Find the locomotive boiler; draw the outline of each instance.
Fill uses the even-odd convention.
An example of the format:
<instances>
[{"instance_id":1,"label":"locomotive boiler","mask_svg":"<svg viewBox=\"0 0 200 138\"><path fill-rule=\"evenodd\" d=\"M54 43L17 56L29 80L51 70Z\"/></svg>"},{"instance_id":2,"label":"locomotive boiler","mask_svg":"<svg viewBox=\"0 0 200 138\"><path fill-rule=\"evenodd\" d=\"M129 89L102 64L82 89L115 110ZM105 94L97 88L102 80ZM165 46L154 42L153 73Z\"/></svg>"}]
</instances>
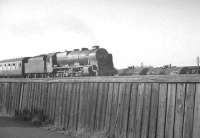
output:
<instances>
[{"instance_id":1,"label":"locomotive boiler","mask_svg":"<svg viewBox=\"0 0 200 138\"><path fill-rule=\"evenodd\" d=\"M72 76L102 76L113 75L116 73L114 68L113 66L112 55L107 52L107 50L97 47L99 46L94 46L93 49L90 50L86 48L82 48L81 50L76 49L73 51L67 51L59 53L56 53L56 57L57 61L56 65L54 65L54 69L57 74L57 75Z\"/></svg>"}]
</instances>

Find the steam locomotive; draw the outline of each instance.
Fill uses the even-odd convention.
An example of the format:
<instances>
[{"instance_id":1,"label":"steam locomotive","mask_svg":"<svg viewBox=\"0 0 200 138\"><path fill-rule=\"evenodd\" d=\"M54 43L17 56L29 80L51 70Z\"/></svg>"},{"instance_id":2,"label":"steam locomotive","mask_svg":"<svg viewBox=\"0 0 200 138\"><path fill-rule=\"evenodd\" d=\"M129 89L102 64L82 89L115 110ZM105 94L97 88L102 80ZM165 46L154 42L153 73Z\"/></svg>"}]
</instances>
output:
<instances>
[{"instance_id":1,"label":"steam locomotive","mask_svg":"<svg viewBox=\"0 0 200 138\"><path fill-rule=\"evenodd\" d=\"M112 54L108 53L107 50L98 46L93 46L93 48L89 50L88 48L82 48L81 50L77 49L75 49L72 51L59 52L46 54L33 57L27 57L21 58L11 59L0 61L0 77L21 77L32 78L55 77L64 77L87 76L111 76L117 73L117 72L113 65Z\"/></svg>"}]
</instances>

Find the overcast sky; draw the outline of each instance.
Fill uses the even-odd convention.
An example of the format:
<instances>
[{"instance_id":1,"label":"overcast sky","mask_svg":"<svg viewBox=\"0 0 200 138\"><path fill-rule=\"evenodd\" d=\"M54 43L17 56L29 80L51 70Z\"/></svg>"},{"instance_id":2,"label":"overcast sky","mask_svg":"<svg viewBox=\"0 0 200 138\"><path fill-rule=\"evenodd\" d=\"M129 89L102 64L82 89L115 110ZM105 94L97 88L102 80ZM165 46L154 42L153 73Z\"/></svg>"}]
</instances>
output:
<instances>
[{"instance_id":1,"label":"overcast sky","mask_svg":"<svg viewBox=\"0 0 200 138\"><path fill-rule=\"evenodd\" d=\"M85 47L89 48L94 45L99 45L105 48L112 53L115 67L121 68L133 65L138 65L142 62L147 65L159 66L169 64L181 66L186 65L195 65L195 58L200 55L200 2L193 0L120 0L0 0L0 59L4 59L17 57L32 56L52 52L68 50Z\"/></svg>"}]
</instances>

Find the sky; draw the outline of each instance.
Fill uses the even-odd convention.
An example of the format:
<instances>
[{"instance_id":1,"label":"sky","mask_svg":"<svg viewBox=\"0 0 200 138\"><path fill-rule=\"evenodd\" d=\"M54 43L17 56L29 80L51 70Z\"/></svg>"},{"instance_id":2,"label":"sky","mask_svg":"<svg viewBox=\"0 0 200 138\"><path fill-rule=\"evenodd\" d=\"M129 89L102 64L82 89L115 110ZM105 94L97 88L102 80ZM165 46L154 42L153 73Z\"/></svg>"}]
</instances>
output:
<instances>
[{"instance_id":1,"label":"sky","mask_svg":"<svg viewBox=\"0 0 200 138\"><path fill-rule=\"evenodd\" d=\"M94 44L104 48L109 52L113 54L113 60L115 68L123 68L134 65L137 66L141 64L142 61L144 65L160 66L170 64L177 66L196 65L195 57L200 56L200 2L193 0L83 0L0 0L0 59L6 59L18 57L34 56L47 53L67 50L71 50L84 47L91 48Z\"/></svg>"}]
</instances>

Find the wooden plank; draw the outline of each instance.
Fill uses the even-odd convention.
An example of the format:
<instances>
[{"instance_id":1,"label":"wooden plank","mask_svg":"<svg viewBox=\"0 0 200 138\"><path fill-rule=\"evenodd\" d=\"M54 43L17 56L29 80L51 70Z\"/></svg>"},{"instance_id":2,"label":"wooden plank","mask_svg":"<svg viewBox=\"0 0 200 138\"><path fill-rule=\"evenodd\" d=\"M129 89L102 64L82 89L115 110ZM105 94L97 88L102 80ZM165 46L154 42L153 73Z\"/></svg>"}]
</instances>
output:
<instances>
[{"instance_id":1,"label":"wooden plank","mask_svg":"<svg viewBox=\"0 0 200 138\"><path fill-rule=\"evenodd\" d=\"M110 130L108 133L108 135L112 136L115 135L115 130L117 123L117 112L118 104L119 90L119 85L121 84L117 83L114 83L113 86L114 90L113 88L113 98L111 106L111 113L110 126L109 130Z\"/></svg>"},{"instance_id":2,"label":"wooden plank","mask_svg":"<svg viewBox=\"0 0 200 138\"><path fill-rule=\"evenodd\" d=\"M105 127L105 131L108 132L110 131L111 123L111 111L112 105L111 107L113 98L114 84L113 83L109 83L108 93L107 108L106 112ZM94 106L95 102L94 100L93 104Z\"/></svg>"},{"instance_id":3,"label":"wooden plank","mask_svg":"<svg viewBox=\"0 0 200 138\"><path fill-rule=\"evenodd\" d=\"M44 96L43 105L43 109L44 113L47 117L48 119L48 113L47 115L48 111L48 105L49 91L48 93L49 89L49 85L48 87L49 84L47 83L43 83L45 84L43 90L44 95L42 96Z\"/></svg>"},{"instance_id":4,"label":"wooden plank","mask_svg":"<svg viewBox=\"0 0 200 138\"><path fill-rule=\"evenodd\" d=\"M41 112L42 107L41 109L42 105L41 102L42 98L41 100L42 96L42 87L43 83L41 83L37 84L39 85L38 92L38 97L37 95L38 98L38 102L37 107Z\"/></svg>"},{"instance_id":5,"label":"wooden plank","mask_svg":"<svg viewBox=\"0 0 200 138\"><path fill-rule=\"evenodd\" d=\"M73 124L74 128L73 126L74 130L78 131L76 130L78 130L78 125L79 111L80 95L80 83L75 83L77 84L76 89L76 96L75 100L76 98L75 105L74 117L75 121L74 119L74 126Z\"/></svg>"},{"instance_id":6,"label":"wooden plank","mask_svg":"<svg viewBox=\"0 0 200 138\"><path fill-rule=\"evenodd\" d=\"M22 106L22 110L27 109L27 100L28 88L28 84L26 83L24 83L24 87L23 92L24 90L23 95L23 99Z\"/></svg>"},{"instance_id":7,"label":"wooden plank","mask_svg":"<svg viewBox=\"0 0 200 138\"><path fill-rule=\"evenodd\" d=\"M96 109L97 107L96 114L96 126L95 127L97 131L100 131L101 127L102 115L102 104L103 100L102 100L104 96L103 91L104 87L104 83L99 83L98 96L97 105Z\"/></svg>"},{"instance_id":8,"label":"wooden plank","mask_svg":"<svg viewBox=\"0 0 200 138\"><path fill-rule=\"evenodd\" d=\"M85 110L87 110L86 115L86 128L89 132L90 131L93 129L93 121L92 123L93 119L92 119L94 116L94 114L93 114L95 110L95 106L96 102L95 103L94 98L96 99L96 97L94 97L95 91L94 93L93 88L93 83L89 83L88 87L87 100L87 107L89 107Z\"/></svg>"},{"instance_id":9,"label":"wooden plank","mask_svg":"<svg viewBox=\"0 0 200 138\"><path fill-rule=\"evenodd\" d=\"M15 92L13 83L9 83L10 87L11 95L11 106L10 115L13 115L14 107L14 101L15 103L14 99L15 101L14 96Z\"/></svg>"},{"instance_id":10,"label":"wooden plank","mask_svg":"<svg viewBox=\"0 0 200 138\"><path fill-rule=\"evenodd\" d=\"M65 98L65 94L64 87L65 89L64 84L65 83L61 83L61 91L60 89L61 93L60 97L61 95L60 100L60 104L59 117L60 115L59 119L59 123L60 129L63 129L64 127L64 123L63 125L64 119L63 120L64 115L63 117L64 113L64 106L65 108L64 104Z\"/></svg>"},{"instance_id":11,"label":"wooden plank","mask_svg":"<svg viewBox=\"0 0 200 138\"><path fill-rule=\"evenodd\" d=\"M6 83L6 88L5 86L6 90L5 89L6 93L6 109L9 114L10 112L10 108L11 102L10 104L11 96L9 87L9 83Z\"/></svg>"},{"instance_id":12,"label":"wooden plank","mask_svg":"<svg viewBox=\"0 0 200 138\"><path fill-rule=\"evenodd\" d=\"M96 117L95 119L96 115L95 117L96 113L95 115L96 111L96 110L98 95L98 83L92 83L93 87L92 92L91 90L92 95L91 102L91 116L90 127L90 131L94 131L95 129L95 125Z\"/></svg>"},{"instance_id":13,"label":"wooden plank","mask_svg":"<svg viewBox=\"0 0 200 138\"><path fill-rule=\"evenodd\" d=\"M11 96L11 102L10 100L11 104L10 115L13 115L14 108L15 104L14 106L15 100L14 96L15 94L14 88L15 90L14 85L14 83L9 83L10 87L11 94L10 92Z\"/></svg>"},{"instance_id":14,"label":"wooden plank","mask_svg":"<svg viewBox=\"0 0 200 138\"><path fill-rule=\"evenodd\" d=\"M51 98L51 93L50 95L51 91L51 83L48 83L47 86L47 93L46 106L46 112L45 112L48 117L49 119L50 117L50 106L51 108L50 104Z\"/></svg>"},{"instance_id":15,"label":"wooden plank","mask_svg":"<svg viewBox=\"0 0 200 138\"><path fill-rule=\"evenodd\" d=\"M195 94L195 89L196 85L194 84L189 84L189 83L186 85L187 89L186 87L185 103L184 121L183 132L183 138L192 138L193 136L193 124L194 110Z\"/></svg>"},{"instance_id":16,"label":"wooden plank","mask_svg":"<svg viewBox=\"0 0 200 138\"><path fill-rule=\"evenodd\" d=\"M36 112L38 109L38 102L39 92L38 94L39 90L39 83L34 83L33 88L34 86L34 108ZM32 103L31 102L31 104L32 104Z\"/></svg>"},{"instance_id":17,"label":"wooden plank","mask_svg":"<svg viewBox=\"0 0 200 138\"><path fill-rule=\"evenodd\" d=\"M176 90L176 84L168 84L168 89L167 104L166 118L165 133L165 138L173 138L174 122L174 116L175 106Z\"/></svg>"},{"instance_id":18,"label":"wooden plank","mask_svg":"<svg viewBox=\"0 0 200 138\"><path fill-rule=\"evenodd\" d=\"M21 98L20 100L21 96L22 83L18 83L18 88L17 101L18 102L17 109L18 113L20 110L20 106Z\"/></svg>"},{"instance_id":19,"label":"wooden plank","mask_svg":"<svg viewBox=\"0 0 200 138\"><path fill-rule=\"evenodd\" d=\"M73 83L72 87L73 85L71 96L71 100L70 111L70 115L68 128L70 131L74 130L74 126L76 122L75 123L76 118L75 120L76 117L75 112L76 99L77 89L77 83Z\"/></svg>"},{"instance_id":20,"label":"wooden plank","mask_svg":"<svg viewBox=\"0 0 200 138\"><path fill-rule=\"evenodd\" d=\"M145 87L144 83L140 83L138 86L138 92L137 99L136 114L136 125L135 123L136 127L136 132L135 136L138 138L142 137L141 136L141 131L142 125L141 127L142 121L142 114L143 110L144 96Z\"/></svg>"},{"instance_id":21,"label":"wooden plank","mask_svg":"<svg viewBox=\"0 0 200 138\"><path fill-rule=\"evenodd\" d=\"M157 117L158 113L157 115L158 110L159 98L159 83L153 83L152 85L152 89L151 104L150 118L149 127L149 138L154 138L156 137L157 121Z\"/></svg>"},{"instance_id":22,"label":"wooden plank","mask_svg":"<svg viewBox=\"0 0 200 138\"><path fill-rule=\"evenodd\" d=\"M130 105L131 91L132 84L130 83L126 83L125 88L126 86L125 90L125 94L123 102L123 109L122 113L123 111L122 117L122 121L121 119L122 127L121 125L122 129L122 137L126 137L127 136L128 128L129 113L130 109Z\"/></svg>"},{"instance_id":23,"label":"wooden plank","mask_svg":"<svg viewBox=\"0 0 200 138\"><path fill-rule=\"evenodd\" d=\"M156 134L157 138L164 138L165 132L164 134L165 130L165 123L166 113L167 97L167 84L163 84L165 83L161 84L160 83L159 94L159 98L158 113L157 128L157 132Z\"/></svg>"},{"instance_id":24,"label":"wooden plank","mask_svg":"<svg viewBox=\"0 0 200 138\"><path fill-rule=\"evenodd\" d=\"M64 86L63 83L60 83L59 88L59 92L57 100L59 100L59 104L57 105L58 111L58 128L61 129L62 129L62 124L61 126L62 122L62 117L63 103L64 92L63 89Z\"/></svg>"},{"instance_id":25,"label":"wooden plank","mask_svg":"<svg viewBox=\"0 0 200 138\"><path fill-rule=\"evenodd\" d=\"M37 97L37 106L36 106L38 110L42 111L41 110L41 97L42 97L41 93L42 83L38 83Z\"/></svg>"},{"instance_id":26,"label":"wooden plank","mask_svg":"<svg viewBox=\"0 0 200 138\"><path fill-rule=\"evenodd\" d=\"M129 117L128 132L128 138L132 138L136 136L136 113L137 103L138 87L138 83L132 83L131 95L130 106Z\"/></svg>"},{"instance_id":27,"label":"wooden plank","mask_svg":"<svg viewBox=\"0 0 200 138\"><path fill-rule=\"evenodd\" d=\"M62 88L63 94L62 103L61 107L62 106L61 120L61 128L64 129L65 127L66 112L66 108L67 98L67 94L66 89L67 91L67 86L64 82L62 85L63 85Z\"/></svg>"},{"instance_id":28,"label":"wooden plank","mask_svg":"<svg viewBox=\"0 0 200 138\"><path fill-rule=\"evenodd\" d=\"M53 85L55 84L51 83L50 86L50 90L49 91L50 97L49 106L50 106L49 110L49 114L50 116L49 117L52 123L53 119L53 113L54 109L53 111L54 103L54 86Z\"/></svg>"},{"instance_id":29,"label":"wooden plank","mask_svg":"<svg viewBox=\"0 0 200 138\"><path fill-rule=\"evenodd\" d=\"M73 88L73 84L71 83L69 83L68 86L66 93L67 91L67 98L66 113L65 128L68 129L69 128L70 114L71 106L71 102L72 98L71 97Z\"/></svg>"},{"instance_id":30,"label":"wooden plank","mask_svg":"<svg viewBox=\"0 0 200 138\"><path fill-rule=\"evenodd\" d=\"M47 96L46 90L47 92L46 86L47 88L46 83L42 83L41 90L41 107L40 107L43 112L44 114L45 112L45 107L46 109L45 105Z\"/></svg>"},{"instance_id":31,"label":"wooden plank","mask_svg":"<svg viewBox=\"0 0 200 138\"><path fill-rule=\"evenodd\" d=\"M18 83L14 83L12 84L13 98L13 112L12 110L14 116L14 113L17 109L17 107L19 103L18 102L18 98L17 98L19 94Z\"/></svg>"},{"instance_id":32,"label":"wooden plank","mask_svg":"<svg viewBox=\"0 0 200 138\"><path fill-rule=\"evenodd\" d=\"M200 135L200 83L197 83L196 86L196 90L195 101L194 116L193 133L193 138L198 138Z\"/></svg>"},{"instance_id":33,"label":"wooden plank","mask_svg":"<svg viewBox=\"0 0 200 138\"><path fill-rule=\"evenodd\" d=\"M151 88L152 84L151 83L147 83L145 84L144 99L143 112L142 123L141 134L141 138L146 138L148 137L149 123L150 114L151 102Z\"/></svg>"},{"instance_id":34,"label":"wooden plank","mask_svg":"<svg viewBox=\"0 0 200 138\"><path fill-rule=\"evenodd\" d=\"M21 89L20 96L19 100L20 98L19 105L19 111L21 114L22 110L22 106L23 100L24 86L24 83L21 83Z\"/></svg>"},{"instance_id":35,"label":"wooden plank","mask_svg":"<svg viewBox=\"0 0 200 138\"><path fill-rule=\"evenodd\" d=\"M32 83L27 83L27 90L26 88L27 94L27 102L28 100L27 105L27 109L31 110L32 112L34 108L33 103L34 105L34 92L33 94L34 84Z\"/></svg>"},{"instance_id":36,"label":"wooden plank","mask_svg":"<svg viewBox=\"0 0 200 138\"><path fill-rule=\"evenodd\" d=\"M122 137L121 128L122 124L121 126L122 120L121 122L122 118L123 114L122 116L123 106L122 107L123 103L123 102L125 90L125 83L120 83L119 86L119 90L118 103L116 117L116 121L115 132L115 136L118 137Z\"/></svg>"},{"instance_id":37,"label":"wooden plank","mask_svg":"<svg viewBox=\"0 0 200 138\"><path fill-rule=\"evenodd\" d=\"M174 130L174 138L183 138L183 127L184 111L184 107L185 97L185 93L186 85L184 83L180 83L178 84L177 85L176 101L175 113L175 117Z\"/></svg>"},{"instance_id":38,"label":"wooden plank","mask_svg":"<svg viewBox=\"0 0 200 138\"><path fill-rule=\"evenodd\" d=\"M30 84L29 82L29 86L28 93L31 93L31 100L29 102L32 113L33 112L36 110L36 96L37 92L36 94L37 88L37 87L36 83L32 83ZM29 100L30 95L28 98Z\"/></svg>"},{"instance_id":39,"label":"wooden plank","mask_svg":"<svg viewBox=\"0 0 200 138\"><path fill-rule=\"evenodd\" d=\"M12 84L13 98L14 96L13 105L14 103L13 107L13 111L16 111L17 109L17 107L19 103L18 102L18 98L17 97L19 94L18 83L14 83Z\"/></svg>"},{"instance_id":40,"label":"wooden plank","mask_svg":"<svg viewBox=\"0 0 200 138\"><path fill-rule=\"evenodd\" d=\"M3 92L2 87L3 89L2 83L0 83L0 105L3 105Z\"/></svg>"},{"instance_id":41,"label":"wooden plank","mask_svg":"<svg viewBox=\"0 0 200 138\"><path fill-rule=\"evenodd\" d=\"M102 94L101 109L100 114L101 112L100 124L100 128L103 132L105 128L105 122L106 112L107 106L108 92L108 83L104 83L103 85Z\"/></svg>"},{"instance_id":42,"label":"wooden plank","mask_svg":"<svg viewBox=\"0 0 200 138\"><path fill-rule=\"evenodd\" d=\"M53 121L55 124L56 112L57 102L57 98L59 94L59 93L58 89L59 91L58 83L56 83L52 86L54 87L53 96L53 106L52 110L53 114Z\"/></svg>"},{"instance_id":43,"label":"wooden plank","mask_svg":"<svg viewBox=\"0 0 200 138\"><path fill-rule=\"evenodd\" d=\"M61 83L57 83L55 87L56 87L56 90L55 90L57 94L55 98L55 108L54 113L55 111L54 115L55 113L55 119L54 123L56 128L60 128L59 123L60 114L59 116L61 105L60 107L61 102L60 104L62 96L61 89Z\"/></svg>"},{"instance_id":44,"label":"wooden plank","mask_svg":"<svg viewBox=\"0 0 200 138\"><path fill-rule=\"evenodd\" d=\"M84 127L84 113L85 105L84 107L85 103L84 101L85 91L85 87L87 87L87 83L81 83L80 86L80 93L79 106L78 121L78 133L80 130L81 132Z\"/></svg>"}]
</instances>

